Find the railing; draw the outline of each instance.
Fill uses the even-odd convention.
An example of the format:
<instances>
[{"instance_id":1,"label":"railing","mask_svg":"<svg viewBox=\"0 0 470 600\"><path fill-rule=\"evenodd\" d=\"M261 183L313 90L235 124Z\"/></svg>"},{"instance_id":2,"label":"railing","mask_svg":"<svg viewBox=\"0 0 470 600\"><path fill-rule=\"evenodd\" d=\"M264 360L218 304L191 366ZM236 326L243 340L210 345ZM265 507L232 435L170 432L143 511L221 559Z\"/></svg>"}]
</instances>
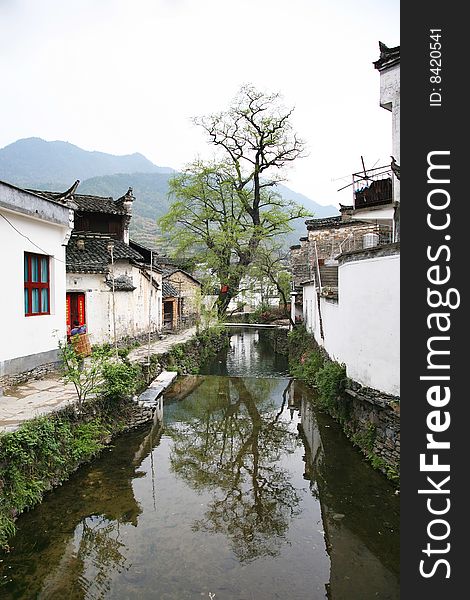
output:
<instances>
[{"instance_id":1,"label":"railing","mask_svg":"<svg viewBox=\"0 0 470 600\"><path fill-rule=\"evenodd\" d=\"M375 227L366 233L352 233L338 245L338 250L336 255L357 250L361 250L389 244L393 242L393 230L392 226L381 224L377 224Z\"/></svg>"},{"instance_id":2,"label":"railing","mask_svg":"<svg viewBox=\"0 0 470 600\"><path fill-rule=\"evenodd\" d=\"M355 209L372 207L391 203L393 200L393 187L392 189L391 166L386 166L368 170L366 172L356 173L352 174L353 182L353 196Z\"/></svg>"}]
</instances>

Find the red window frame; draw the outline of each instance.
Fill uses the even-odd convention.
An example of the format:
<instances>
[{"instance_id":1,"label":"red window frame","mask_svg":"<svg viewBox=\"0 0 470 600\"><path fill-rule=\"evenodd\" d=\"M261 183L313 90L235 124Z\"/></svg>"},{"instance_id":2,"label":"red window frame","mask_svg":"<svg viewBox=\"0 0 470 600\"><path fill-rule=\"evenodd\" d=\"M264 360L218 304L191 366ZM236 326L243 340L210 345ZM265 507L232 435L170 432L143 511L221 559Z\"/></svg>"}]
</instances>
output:
<instances>
[{"instance_id":1,"label":"red window frame","mask_svg":"<svg viewBox=\"0 0 470 600\"><path fill-rule=\"evenodd\" d=\"M50 315L50 256L24 252L24 289L27 295L28 305L24 307L25 312L25 316ZM32 268L31 263L33 258L37 259L38 268L37 275L38 281L32 281ZM32 294L34 289L38 289L38 311L33 313ZM42 290L47 290L47 310L44 310L42 304ZM44 277L42 259L47 258L45 265L46 273ZM47 281L40 281L43 279Z\"/></svg>"}]
</instances>

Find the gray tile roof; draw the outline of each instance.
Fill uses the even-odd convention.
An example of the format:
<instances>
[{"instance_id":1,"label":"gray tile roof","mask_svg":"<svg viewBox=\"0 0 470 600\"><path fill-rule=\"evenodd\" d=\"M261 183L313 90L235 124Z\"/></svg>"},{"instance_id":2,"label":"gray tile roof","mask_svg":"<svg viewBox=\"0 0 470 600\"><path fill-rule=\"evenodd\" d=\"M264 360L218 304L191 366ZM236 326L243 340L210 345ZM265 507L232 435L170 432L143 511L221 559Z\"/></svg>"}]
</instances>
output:
<instances>
[{"instance_id":1,"label":"gray tile roof","mask_svg":"<svg viewBox=\"0 0 470 600\"><path fill-rule=\"evenodd\" d=\"M66 268L67 272L83 273L104 273L108 271L111 260L110 252L108 250L108 243L112 240L114 244L113 256L115 261L122 259L132 261L143 262L143 257L136 251L128 246L123 241L112 239L109 235L91 233L79 234L73 233L70 239L66 251ZM77 246L77 240L83 240L84 244L83 250Z\"/></svg>"},{"instance_id":2,"label":"gray tile roof","mask_svg":"<svg viewBox=\"0 0 470 600\"><path fill-rule=\"evenodd\" d=\"M335 217L330 217L315 219L310 219L305 221L308 229L315 229L319 228L337 226L341 224L342 220L342 216L333 216Z\"/></svg>"},{"instance_id":3,"label":"gray tile roof","mask_svg":"<svg viewBox=\"0 0 470 600\"><path fill-rule=\"evenodd\" d=\"M87 212L95 212L111 214L126 215L127 212L119 201L114 201L113 197L104 197L92 195L80 194L75 193L73 196L73 201L77 207L76 210ZM44 198L55 201L63 201L63 192L54 192L39 190L27 190Z\"/></svg>"},{"instance_id":4,"label":"gray tile roof","mask_svg":"<svg viewBox=\"0 0 470 600\"><path fill-rule=\"evenodd\" d=\"M136 286L134 286L131 278L125 275L122 275L114 279L114 287L115 291L132 291L136 289ZM111 279L107 279L106 283L111 290L113 287L113 283Z\"/></svg>"},{"instance_id":5,"label":"gray tile roof","mask_svg":"<svg viewBox=\"0 0 470 600\"><path fill-rule=\"evenodd\" d=\"M384 43L380 42L379 43L380 56L378 60L373 62L375 69L382 70L388 68L396 64L400 64L400 46L389 48Z\"/></svg>"},{"instance_id":6,"label":"gray tile roof","mask_svg":"<svg viewBox=\"0 0 470 600\"><path fill-rule=\"evenodd\" d=\"M332 227L336 228L345 227L354 227L365 224L363 223L365 222L357 219L351 219L343 220L343 216L335 216L326 218L314 219L306 220L305 223L308 230L314 230L324 228L328 228Z\"/></svg>"},{"instance_id":7,"label":"gray tile roof","mask_svg":"<svg viewBox=\"0 0 470 600\"><path fill-rule=\"evenodd\" d=\"M166 280L162 280L162 297L165 298L172 297L176 297L178 296L178 292L174 286Z\"/></svg>"}]
</instances>

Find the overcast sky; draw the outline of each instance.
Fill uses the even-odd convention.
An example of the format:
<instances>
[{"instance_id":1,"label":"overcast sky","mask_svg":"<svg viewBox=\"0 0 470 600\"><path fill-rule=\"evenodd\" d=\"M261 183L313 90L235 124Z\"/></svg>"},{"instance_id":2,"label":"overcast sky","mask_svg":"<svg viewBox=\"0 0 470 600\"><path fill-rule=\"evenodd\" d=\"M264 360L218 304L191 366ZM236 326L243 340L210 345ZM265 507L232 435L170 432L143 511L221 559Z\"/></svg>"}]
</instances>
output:
<instances>
[{"instance_id":1,"label":"overcast sky","mask_svg":"<svg viewBox=\"0 0 470 600\"><path fill-rule=\"evenodd\" d=\"M158 165L180 168L197 156L206 157L211 152L202 131L192 124L191 117L225 109L242 83L250 82L263 91L283 93L285 104L295 106L293 125L307 143L309 156L300 160L287 172L288 186L322 204L351 203L351 191L337 193L337 189L351 180L333 181L360 169L360 156L364 155L367 167L389 163L391 150L391 113L379 107L379 74L371 63L379 57L378 40L392 47L399 44L399 0L0 0L0 64L1 82L0 105L0 148L23 137L39 136L47 140L65 140L86 149L121 154L140 152Z\"/></svg>"}]
</instances>

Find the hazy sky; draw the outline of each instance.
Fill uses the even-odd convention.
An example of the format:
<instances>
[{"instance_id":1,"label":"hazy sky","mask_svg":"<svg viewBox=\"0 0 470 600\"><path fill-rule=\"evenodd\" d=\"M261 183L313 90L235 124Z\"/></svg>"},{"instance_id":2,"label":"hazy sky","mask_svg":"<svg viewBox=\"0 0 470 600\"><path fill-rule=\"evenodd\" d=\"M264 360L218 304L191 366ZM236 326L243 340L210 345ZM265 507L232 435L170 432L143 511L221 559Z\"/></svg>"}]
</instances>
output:
<instances>
[{"instance_id":1,"label":"hazy sky","mask_svg":"<svg viewBox=\"0 0 470 600\"><path fill-rule=\"evenodd\" d=\"M242 83L250 82L262 90L282 92L285 104L295 106L293 124L307 144L309 156L300 160L287 172L288 185L322 204L351 203L351 192L335 192L349 180L332 181L360 169L360 155L364 155L367 167L388 163L391 150L391 113L379 107L379 74L371 63L379 57L378 40L392 47L399 44L399 0L0 0L0 64L1 82L0 105L0 148L22 137L38 136L48 140L65 140L86 149L121 154L140 152L159 165L180 168L197 156L207 157L211 151L201 130L192 124L191 117L225 109Z\"/></svg>"}]
</instances>

